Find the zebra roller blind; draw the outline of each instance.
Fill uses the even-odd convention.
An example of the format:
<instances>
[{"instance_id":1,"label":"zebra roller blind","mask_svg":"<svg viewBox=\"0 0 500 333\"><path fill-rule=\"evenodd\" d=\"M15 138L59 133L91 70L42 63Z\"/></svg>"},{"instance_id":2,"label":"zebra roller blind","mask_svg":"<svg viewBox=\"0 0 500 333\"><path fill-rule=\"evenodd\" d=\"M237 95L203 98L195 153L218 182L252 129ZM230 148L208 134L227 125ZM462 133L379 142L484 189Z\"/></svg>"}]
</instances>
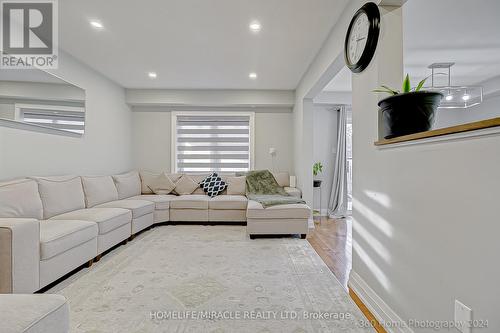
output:
<instances>
[{"instance_id":1,"label":"zebra roller blind","mask_svg":"<svg viewBox=\"0 0 500 333\"><path fill-rule=\"evenodd\" d=\"M40 105L16 104L16 111L18 112L20 120L29 123L75 133L82 134L84 133L85 119L84 109L77 107L53 106L49 105Z\"/></svg>"},{"instance_id":2,"label":"zebra roller blind","mask_svg":"<svg viewBox=\"0 0 500 333\"><path fill-rule=\"evenodd\" d=\"M248 171L251 167L251 115L176 115L176 160L175 171L180 172L193 173L214 171L225 172Z\"/></svg>"}]
</instances>

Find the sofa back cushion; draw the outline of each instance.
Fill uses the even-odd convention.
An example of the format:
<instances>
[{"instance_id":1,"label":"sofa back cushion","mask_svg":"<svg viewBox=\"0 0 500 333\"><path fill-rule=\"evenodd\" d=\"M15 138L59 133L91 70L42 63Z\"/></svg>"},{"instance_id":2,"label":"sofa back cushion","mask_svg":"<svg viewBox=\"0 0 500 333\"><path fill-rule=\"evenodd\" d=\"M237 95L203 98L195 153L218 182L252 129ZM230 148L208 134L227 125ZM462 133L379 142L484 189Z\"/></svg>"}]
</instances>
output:
<instances>
[{"instance_id":1,"label":"sofa back cushion","mask_svg":"<svg viewBox=\"0 0 500 333\"><path fill-rule=\"evenodd\" d=\"M290 185L290 177L288 172L272 172L273 175L280 187L289 187Z\"/></svg>"},{"instance_id":2,"label":"sofa back cushion","mask_svg":"<svg viewBox=\"0 0 500 333\"><path fill-rule=\"evenodd\" d=\"M118 200L118 194L117 189L111 176L85 176L81 178L85 195L86 207L90 208L100 204L116 200Z\"/></svg>"},{"instance_id":3,"label":"sofa back cushion","mask_svg":"<svg viewBox=\"0 0 500 333\"><path fill-rule=\"evenodd\" d=\"M38 190L38 185L34 180L28 179L20 179L7 182L0 183L0 218L32 218L40 220L43 219L43 205Z\"/></svg>"},{"instance_id":4,"label":"sofa back cushion","mask_svg":"<svg viewBox=\"0 0 500 333\"><path fill-rule=\"evenodd\" d=\"M247 177L243 176L238 177L234 176L235 177L227 177L226 183L228 184L227 189L227 194L230 195L245 195L246 193L246 178Z\"/></svg>"},{"instance_id":5,"label":"sofa back cushion","mask_svg":"<svg viewBox=\"0 0 500 333\"><path fill-rule=\"evenodd\" d=\"M37 181L40 195L43 206L43 218L48 219L57 215L76 210L85 208L85 197L80 176L63 176L61 177L38 177L32 178Z\"/></svg>"},{"instance_id":6,"label":"sofa back cushion","mask_svg":"<svg viewBox=\"0 0 500 333\"><path fill-rule=\"evenodd\" d=\"M113 176L113 179L117 189L119 199L125 199L134 196L141 195L141 182L139 174L137 171L132 171L127 173Z\"/></svg>"}]
</instances>

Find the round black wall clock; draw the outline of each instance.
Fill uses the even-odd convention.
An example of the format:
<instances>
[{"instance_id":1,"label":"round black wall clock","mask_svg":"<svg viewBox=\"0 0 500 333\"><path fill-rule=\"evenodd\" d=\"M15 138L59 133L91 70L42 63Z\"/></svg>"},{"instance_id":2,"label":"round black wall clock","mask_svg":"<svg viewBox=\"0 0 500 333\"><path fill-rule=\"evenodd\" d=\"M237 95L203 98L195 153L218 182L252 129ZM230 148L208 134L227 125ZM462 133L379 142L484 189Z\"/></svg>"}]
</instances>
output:
<instances>
[{"instance_id":1,"label":"round black wall clock","mask_svg":"<svg viewBox=\"0 0 500 333\"><path fill-rule=\"evenodd\" d=\"M369 64L375 52L377 46L380 29L380 14L378 6L372 2L368 2L356 12L350 23L346 36L344 53L346 65L352 72L357 73L362 72Z\"/></svg>"}]
</instances>

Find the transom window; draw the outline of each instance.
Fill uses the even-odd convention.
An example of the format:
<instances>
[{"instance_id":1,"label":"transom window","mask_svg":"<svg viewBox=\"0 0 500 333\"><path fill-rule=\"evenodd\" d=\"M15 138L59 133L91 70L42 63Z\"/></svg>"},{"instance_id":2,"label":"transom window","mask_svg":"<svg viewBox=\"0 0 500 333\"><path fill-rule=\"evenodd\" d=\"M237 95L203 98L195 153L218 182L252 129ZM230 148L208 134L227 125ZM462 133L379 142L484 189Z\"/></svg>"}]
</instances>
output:
<instances>
[{"instance_id":1,"label":"transom window","mask_svg":"<svg viewBox=\"0 0 500 333\"><path fill-rule=\"evenodd\" d=\"M184 113L172 112L173 150L173 168L174 172L193 173L216 171L227 173L247 171L253 169L253 134L254 114L241 112L235 113L214 113L208 112L198 113L188 112Z\"/></svg>"}]
</instances>

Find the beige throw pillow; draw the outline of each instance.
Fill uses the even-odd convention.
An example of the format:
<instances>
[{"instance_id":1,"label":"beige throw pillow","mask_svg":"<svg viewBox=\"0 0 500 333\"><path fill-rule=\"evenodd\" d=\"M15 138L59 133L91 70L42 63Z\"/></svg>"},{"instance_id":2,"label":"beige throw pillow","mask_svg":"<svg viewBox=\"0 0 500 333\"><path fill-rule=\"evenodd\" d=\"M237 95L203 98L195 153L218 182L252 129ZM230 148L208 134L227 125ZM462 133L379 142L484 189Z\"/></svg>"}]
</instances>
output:
<instances>
[{"instance_id":1,"label":"beige throw pillow","mask_svg":"<svg viewBox=\"0 0 500 333\"><path fill-rule=\"evenodd\" d=\"M146 171L140 171L141 187L141 193L144 194L153 194L153 191L151 190L152 184L153 186L155 181L160 175L161 177L161 173L157 173Z\"/></svg>"},{"instance_id":2,"label":"beige throw pillow","mask_svg":"<svg viewBox=\"0 0 500 333\"><path fill-rule=\"evenodd\" d=\"M205 195L205 194L204 190L200 187L200 182L210 175L211 174L205 173L203 174L189 174L190 178L198 184L198 185L197 189L191 194L200 195Z\"/></svg>"},{"instance_id":3,"label":"beige throw pillow","mask_svg":"<svg viewBox=\"0 0 500 333\"><path fill-rule=\"evenodd\" d=\"M230 195L245 195L246 193L246 179L245 175L240 177L227 177L226 183L228 184L227 189L227 194Z\"/></svg>"},{"instance_id":4,"label":"beige throw pillow","mask_svg":"<svg viewBox=\"0 0 500 333\"><path fill-rule=\"evenodd\" d=\"M272 173L279 186L283 187L287 187L290 186L290 180L289 173L287 172L274 172Z\"/></svg>"},{"instance_id":5,"label":"beige throw pillow","mask_svg":"<svg viewBox=\"0 0 500 333\"><path fill-rule=\"evenodd\" d=\"M176 182L174 191L178 194L181 195L188 195L193 193L199 186L199 184L194 181L190 176L186 175L182 175L178 181Z\"/></svg>"},{"instance_id":6,"label":"beige throw pillow","mask_svg":"<svg viewBox=\"0 0 500 333\"><path fill-rule=\"evenodd\" d=\"M165 195L171 193L177 185L164 173L162 173L162 174L153 179L152 180L150 184L148 186L152 193Z\"/></svg>"}]
</instances>

